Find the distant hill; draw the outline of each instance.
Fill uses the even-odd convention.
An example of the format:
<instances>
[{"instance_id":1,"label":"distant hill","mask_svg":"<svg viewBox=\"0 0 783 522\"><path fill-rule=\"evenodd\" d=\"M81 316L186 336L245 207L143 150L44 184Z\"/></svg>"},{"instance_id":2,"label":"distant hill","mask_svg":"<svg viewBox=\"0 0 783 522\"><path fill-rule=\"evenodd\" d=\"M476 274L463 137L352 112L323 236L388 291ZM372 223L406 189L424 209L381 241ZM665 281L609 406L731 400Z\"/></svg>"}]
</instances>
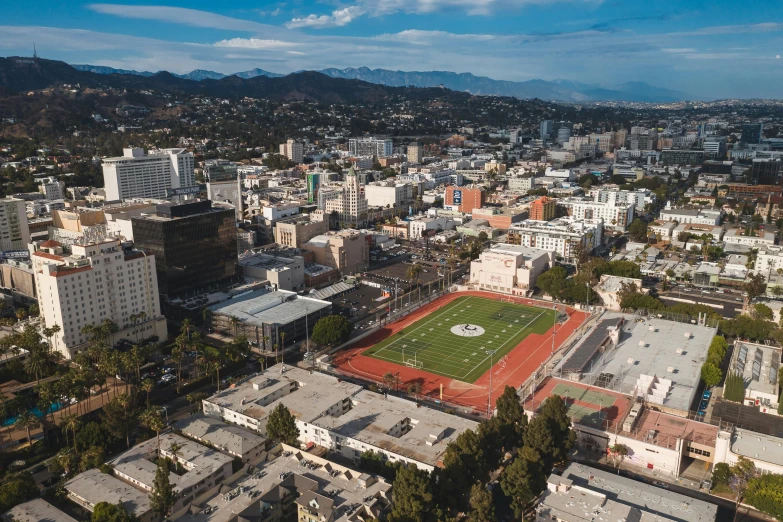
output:
<instances>
[{"instance_id":1,"label":"distant hill","mask_svg":"<svg viewBox=\"0 0 783 522\"><path fill-rule=\"evenodd\" d=\"M246 79L236 75L227 76L217 79L203 79L199 81L180 77L164 71L149 75L113 73L108 74L78 69L60 61L11 57L0 59L0 92L12 93L43 89L54 85L69 84L78 84L83 87L130 89L149 89L174 94L204 95L226 97L242 97L265 98L277 100L292 100L315 101L325 103L350 103L377 102L403 90L360 81L333 78L311 70L279 77L257 76ZM428 96L427 90L422 88L421 96Z\"/></svg>"},{"instance_id":2,"label":"distant hill","mask_svg":"<svg viewBox=\"0 0 783 522\"><path fill-rule=\"evenodd\" d=\"M103 66L98 66L79 64L72 65L76 70L91 72L98 74L122 74L143 76L148 77L156 74L151 72L119 69ZM198 81L206 79L221 79L230 76L222 73L211 71L198 69L185 74L172 74L176 77ZM240 72L232 74L248 80L257 76L276 77L280 77L285 75L270 72L257 68L247 71Z\"/></svg>"},{"instance_id":3,"label":"distant hill","mask_svg":"<svg viewBox=\"0 0 783 522\"><path fill-rule=\"evenodd\" d=\"M608 87L563 80L548 81L536 79L520 82L497 80L468 73L458 73L443 71L411 72L361 67L343 69L329 68L316 71L334 78L359 80L371 83L394 87L418 87L425 88L442 86L452 90L467 92L477 95L491 95L508 96L524 99L538 98L548 100L575 102L596 101L620 101L661 103L695 99L692 95L682 92L654 86L643 82L627 82ZM114 69L109 67L85 65L74 65L75 69L102 74L127 74L145 76L151 76L156 73ZM199 81L206 79L220 79L230 76L211 71L197 70L181 75L173 74L177 77ZM247 79L260 76L273 77L282 77L283 75L256 68L250 71L239 72L232 75Z\"/></svg>"}]
</instances>

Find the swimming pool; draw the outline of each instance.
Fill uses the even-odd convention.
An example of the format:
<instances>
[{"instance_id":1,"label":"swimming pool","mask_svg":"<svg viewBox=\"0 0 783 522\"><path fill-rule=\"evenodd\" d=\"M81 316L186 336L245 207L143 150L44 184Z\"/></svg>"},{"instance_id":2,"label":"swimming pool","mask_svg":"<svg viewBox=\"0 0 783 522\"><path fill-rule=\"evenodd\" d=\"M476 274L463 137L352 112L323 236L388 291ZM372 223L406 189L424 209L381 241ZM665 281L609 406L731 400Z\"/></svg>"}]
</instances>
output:
<instances>
[{"instance_id":1,"label":"swimming pool","mask_svg":"<svg viewBox=\"0 0 783 522\"><path fill-rule=\"evenodd\" d=\"M46 413L47 415L55 412L61 409L65 406L63 403L57 403L53 404L48 408ZM5 419L2 423L2 427L7 427L16 423L17 417L15 416L10 418ZM27 411L32 413L39 418L43 417L43 415L38 407L35 407Z\"/></svg>"}]
</instances>

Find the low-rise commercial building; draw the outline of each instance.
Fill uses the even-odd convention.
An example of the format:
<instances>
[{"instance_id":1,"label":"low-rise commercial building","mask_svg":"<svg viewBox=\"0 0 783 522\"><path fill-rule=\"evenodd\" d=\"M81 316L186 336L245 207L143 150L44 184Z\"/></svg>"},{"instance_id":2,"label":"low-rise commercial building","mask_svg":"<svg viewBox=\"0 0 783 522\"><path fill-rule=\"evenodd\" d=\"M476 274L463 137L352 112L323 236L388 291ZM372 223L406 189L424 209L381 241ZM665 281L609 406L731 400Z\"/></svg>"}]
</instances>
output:
<instances>
[{"instance_id":1,"label":"low-rise commercial building","mask_svg":"<svg viewBox=\"0 0 783 522\"><path fill-rule=\"evenodd\" d=\"M302 249L312 253L316 263L334 268L345 274L355 274L363 272L368 268L369 260L369 246L366 234L357 230L348 229L337 231L331 231L314 237L302 245Z\"/></svg>"},{"instance_id":2,"label":"low-rise commercial building","mask_svg":"<svg viewBox=\"0 0 783 522\"><path fill-rule=\"evenodd\" d=\"M681 224L695 224L716 226L720 224L722 212L719 210L693 209L672 208L667 204L667 208L660 210L660 219L667 221L675 221Z\"/></svg>"},{"instance_id":3,"label":"low-rise commercial building","mask_svg":"<svg viewBox=\"0 0 783 522\"><path fill-rule=\"evenodd\" d=\"M299 248L315 236L327 233L329 229L328 221L311 220L311 216L303 214L280 220L275 224L274 231L274 238L276 243L284 247Z\"/></svg>"},{"instance_id":4,"label":"low-rise commercial building","mask_svg":"<svg viewBox=\"0 0 783 522\"><path fill-rule=\"evenodd\" d=\"M586 522L599 518L606 522L647 521L657 520L699 522L715 522L717 515L717 505L700 500L599 469L572 462L561 475L553 474L547 479L547 488L542 495L536 508L536 522Z\"/></svg>"},{"instance_id":5,"label":"low-rise commercial building","mask_svg":"<svg viewBox=\"0 0 783 522\"><path fill-rule=\"evenodd\" d=\"M550 250L505 244L496 244L490 249L481 253L479 259L471 262L470 275L470 282L481 289L509 294L524 294L533 287L538 276L554 265L554 253Z\"/></svg>"},{"instance_id":6,"label":"low-rise commercial building","mask_svg":"<svg viewBox=\"0 0 783 522\"><path fill-rule=\"evenodd\" d=\"M301 256L295 255L291 257L271 255L264 253L250 253L239 258L239 267L243 276L262 281L268 281L277 290L297 291L305 287L305 259Z\"/></svg>"},{"instance_id":7,"label":"low-rise commercial building","mask_svg":"<svg viewBox=\"0 0 783 522\"><path fill-rule=\"evenodd\" d=\"M306 330L311 334L315 324L319 318L332 314L332 303L300 296L293 292L280 290L274 291L256 290L208 307L211 313L209 318L211 326L217 330L234 337L243 336L255 347L268 352L277 344L283 349L306 338Z\"/></svg>"},{"instance_id":8,"label":"low-rise commercial building","mask_svg":"<svg viewBox=\"0 0 783 522\"><path fill-rule=\"evenodd\" d=\"M726 231L723 237L723 240L727 247L731 245L743 246L753 248L769 247L775 245L775 234L771 232L759 231L754 231L749 234L745 229L733 228ZM759 270L768 268L761 265L757 265Z\"/></svg>"}]
</instances>

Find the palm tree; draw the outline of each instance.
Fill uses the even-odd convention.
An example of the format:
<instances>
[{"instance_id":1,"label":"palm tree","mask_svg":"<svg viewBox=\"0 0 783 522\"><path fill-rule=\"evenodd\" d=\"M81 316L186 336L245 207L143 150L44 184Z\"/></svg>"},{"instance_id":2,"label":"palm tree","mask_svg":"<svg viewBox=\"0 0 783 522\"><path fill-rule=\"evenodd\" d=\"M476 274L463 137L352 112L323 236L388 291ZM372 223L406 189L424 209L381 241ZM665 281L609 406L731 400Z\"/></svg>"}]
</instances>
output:
<instances>
[{"instance_id":1,"label":"palm tree","mask_svg":"<svg viewBox=\"0 0 783 522\"><path fill-rule=\"evenodd\" d=\"M154 408L149 408L143 412L140 417L141 424L151 430L156 431L157 445L157 452L160 456L160 440L159 435L165 426L164 422L160 414L160 411Z\"/></svg>"},{"instance_id":2,"label":"palm tree","mask_svg":"<svg viewBox=\"0 0 783 522\"><path fill-rule=\"evenodd\" d=\"M149 407L149 396L150 392L154 389L155 384L154 383L151 379L148 378L141 382L141 387L146 393L146 402L148 409Z\"/></svg>"},{"instance_id":3,"label":"palm tree","mask_svg":"<svg viewBox=\"0 0 783 522\"><path fill-rule=\"evenodd\" d=\"M173 361L177 364L177 381L176 390L178 394L180 390L182 364L185 356L183 348L176 346L172 350L171 357Z\"/></svg>"},{"instance_id":4,"label":"palm tree","mask_svg":"<svg viewBox=\"0 0 783 522\"><path fill-rule=\"evenodd\" d=\"M124 415L124 419L126 439L126 444L127 448L130 448L129 439L128 413L128 409L132 404L130 398L127 394L123 393L115 397L115 399L119 405L123 407Z\"/></svg>"},{"instance_id":5,"label":"palm tree","mask_svg":"<svg viewBox=\"0 0 783 522\"><path fill-rule=\"evenodd\" d=\"M192 322L189 318L185 318L182 322L180 328L180 332L185 333L188 339L190 338L190 331L192 327Z\"/></svg>"},{"instance_id":6,"label":"palm tree","mask_svg":"<svg viewBox=\"0 0 783 522\"><path fill-rule=\"evenodd\" d=\"M43 353L39 349L29 353L24 364L25 371L30 375L36 378L36 383L39 384L41 375L46 368L46 359Z\"/></svg>"},{"instance_id":7,"label":"palm tree","mask_svg":"<svg viewBox=\"0 0 783 522\"><path fill-rule=\"evenodd\" d=\"M61 427L66 433L66 439L68 430L72 431L73 439L74 451L78 453L77 443L76 438L76 432L79 428L81 426L81 422L79 416L75 414L69 414L61 417Z\"/></svg>"},{"instance_id":8,"label":"palm tree","mask_svg":"<svg viewBox=\"0 0 783 522\"><path fill-rule=\"evenodd\" d=\"M395 375L391 372L386 372L383 376L383 381L389 391L391 389L394 384L396 380L396 379Z\"/></svg>"},{"instance_id":9,"label":"palm tree","mask_svg":"<svg viewBox=\"0 0 783 522\"><path fill-rule=\"evenodd\" d=\"M176 467L179 464L178 460L181 455L181 450L183 446L175 442L170 445L168 452L173 456L172 460Z\"/></svg>"},{"instance_id":10,"label":"palm tree","mask_svg":"<svg viewBox=\"0 0 783 522\"><path fill-rule=\"evenodd\" d=\"M280 334L281 338L281 348L280 352L281 358L281 362L284 357L284 352L285 348L284 345L286 334L287 333L283 332Z\"/></svg>"},{"instance_id":11,"label":"palm tree","mask_svg":"<svg viewBox=\"0 0 783 522\"><path fill-rule=\"evenodd\" d=\"M28 411L23 411L18 414L15 421L14 426L17 429L22 430L26 430L28 446L32 445L31 444L31 435L30 430L38 426L39 424L39 419L32 412Z\"/></svg>"}]
</instances>

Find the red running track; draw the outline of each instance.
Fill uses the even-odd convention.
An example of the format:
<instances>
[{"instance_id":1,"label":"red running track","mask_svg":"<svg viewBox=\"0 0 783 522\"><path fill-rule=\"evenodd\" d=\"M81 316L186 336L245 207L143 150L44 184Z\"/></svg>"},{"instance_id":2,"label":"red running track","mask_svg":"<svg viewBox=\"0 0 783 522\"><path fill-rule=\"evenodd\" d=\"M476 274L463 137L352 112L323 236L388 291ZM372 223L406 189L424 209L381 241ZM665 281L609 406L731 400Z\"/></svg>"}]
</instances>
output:
<instances>
[{"instance_id":1,"label":"red running track","mask_svg":"<svg viewBox=\"0 0 783 522\"><path fill-rule=\"evenodd\" d=\"M383 383L383 375L389 372L399 376L400 389L407 389L410 384L417 382L421 383L422 394L434 399L439 398L441 384L443 388L443 401L485 412L487 406L489 382L492 372L492 401L499 396L506 385L519 388L551 355L552 339L551 328L544 334L531 333L505 356L505 365L496 363L472 384L402 365L380 360L362 355L364 351L457 298L465 296L475 296L499 300L509 297L481 291L465 291L448 294L373 333L334 355L333 365L342 373L378 383ZM555 335L555 349L559 348L589 317L588 313L566 308L568 319L557 327ZM542 303L524 298L513 298L517 303L540 307Z\"/></svg>"}]
</instances>

